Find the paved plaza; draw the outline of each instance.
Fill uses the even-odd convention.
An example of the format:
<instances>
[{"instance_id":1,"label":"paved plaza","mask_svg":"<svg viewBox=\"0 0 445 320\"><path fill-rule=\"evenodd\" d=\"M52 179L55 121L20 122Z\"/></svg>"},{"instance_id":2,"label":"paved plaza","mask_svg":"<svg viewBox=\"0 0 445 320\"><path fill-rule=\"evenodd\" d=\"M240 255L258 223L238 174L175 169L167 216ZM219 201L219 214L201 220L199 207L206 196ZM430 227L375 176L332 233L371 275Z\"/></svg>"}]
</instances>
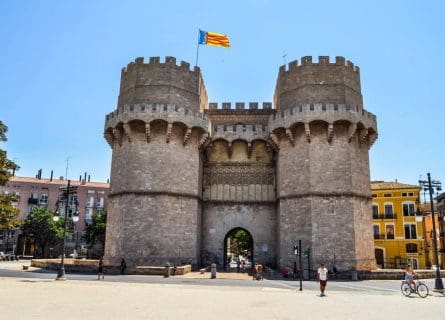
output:
<instances>
[{"instance_id":1,"label":"paved plaza","mask_svg":"<svg viewBox=\"0 0 445 320\"><path fill-rule=\"evenodd\" d=\"M402 319L410 318L423 319L443 319L443 308L445 304L445 296L433 293L425 299L417 297L407 298L402 296L399 290L400 281L382 281L383 285L376 281L342 282L329 282L327 296L323 298L318 297L317 284L313 282L304 282L304 291L298 291L298 282L273 280L255 281L248 279L194 279L193 276L165 278L152 276L105 276L105 280L97 281L95 275L68 275L69 281L54 281L55 273L36 270L26 271L19 270L21 263L0 262L1 319L197 319L369 319L381 318Z\"/></svg>"}]
</instances>

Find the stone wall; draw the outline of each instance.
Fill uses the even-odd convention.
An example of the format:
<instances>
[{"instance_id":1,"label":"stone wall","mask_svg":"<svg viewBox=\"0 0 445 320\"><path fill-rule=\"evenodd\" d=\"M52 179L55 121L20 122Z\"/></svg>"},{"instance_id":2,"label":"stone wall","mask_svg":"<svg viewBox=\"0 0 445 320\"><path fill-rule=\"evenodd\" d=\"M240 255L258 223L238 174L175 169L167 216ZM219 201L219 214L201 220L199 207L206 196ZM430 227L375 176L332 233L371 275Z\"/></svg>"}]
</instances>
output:
<instances>
[{"instance_id":1,"label":"stone wall","mask_svg":"<svg viewBox=\"0 0 445 320\"><path fill-rule=\"evenodd\" d=\"M247 203L232 204L228 203L203 202L202 229L201 254L203 266L207 266L213 263L217 263L219 268L223 268L224 246L224 241L227 234L232 230L238 228L242 228L248 231L252 236L254 243L254 262L275 266L276 254L276 211L275 204ZM262 250L267 247L267 253Z\"/></svg>"}]
</instances>

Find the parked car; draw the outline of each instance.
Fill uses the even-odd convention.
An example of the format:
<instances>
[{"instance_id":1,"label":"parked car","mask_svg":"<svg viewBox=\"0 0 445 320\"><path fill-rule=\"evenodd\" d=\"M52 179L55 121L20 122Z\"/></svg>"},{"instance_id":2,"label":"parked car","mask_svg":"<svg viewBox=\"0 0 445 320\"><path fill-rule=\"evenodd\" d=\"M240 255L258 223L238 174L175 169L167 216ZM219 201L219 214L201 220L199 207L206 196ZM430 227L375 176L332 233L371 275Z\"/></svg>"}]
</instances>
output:
<instances>
[{"instance_id":1,"label":"parked car","mask_svg":"<svg viewBox=\"0 0 445 320\"><path fill-rule=\"evenodd\" d=\"M4 252L0 251L0 261L5 261L6 259L6 254L5 256Z\"/></svg>"}]
</instances>

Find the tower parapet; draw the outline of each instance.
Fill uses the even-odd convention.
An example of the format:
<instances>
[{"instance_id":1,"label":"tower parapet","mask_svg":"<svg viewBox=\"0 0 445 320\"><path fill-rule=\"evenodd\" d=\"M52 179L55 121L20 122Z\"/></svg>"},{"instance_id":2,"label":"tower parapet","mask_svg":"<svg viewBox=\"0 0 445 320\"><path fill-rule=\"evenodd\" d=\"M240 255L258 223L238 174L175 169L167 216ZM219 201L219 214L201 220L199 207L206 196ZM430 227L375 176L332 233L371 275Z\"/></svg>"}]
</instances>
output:
<instances>
[{"instance_id":1,"label":"tower parapet","mask_svg":"<svg viewBox=\"0 0 445 320\"><path fill-rule=\"evenodd\" d=\"M319 56L318 63L314 62L311 56L301 57L300 65L297 60L290 62L287 69L285 65L280 67L276 84L274 99L275 109L281 110L302 104L327 103L345 104L351 106L357 106L360 110L363 106L363 102L360 85L360 72L358 67L343 57L337 56L332 64L327 56Z\"/></svg>"},{"instance_id":2,"label":"tower parapet","mask_svg":"<svg viewBox=\"0 0 445 320\"><path fill-rule=\"evenodd\" d=\"M173 104L183 106L193 110L202 112L207 104L207 94L200 70L196 65L191 71L189 63L181 61L180 65L176 65L176 58L167 56L165 62L161 62L159 57L150 57L148 63L144 63L144 57L136 58L134 62L129 63L126 67L122 68L120 91L118 101L118 107L125 104L152 103Z\"/></svg>"}]
</instances>

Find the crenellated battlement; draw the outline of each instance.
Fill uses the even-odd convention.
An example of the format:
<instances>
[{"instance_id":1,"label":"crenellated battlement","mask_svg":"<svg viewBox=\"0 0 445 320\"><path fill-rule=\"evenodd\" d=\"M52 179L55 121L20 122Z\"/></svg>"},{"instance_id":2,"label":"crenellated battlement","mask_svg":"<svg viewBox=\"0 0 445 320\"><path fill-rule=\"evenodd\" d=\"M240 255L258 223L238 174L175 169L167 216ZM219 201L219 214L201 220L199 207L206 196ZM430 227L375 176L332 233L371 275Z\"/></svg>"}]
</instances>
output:
<instances>
[{"instance_id":1,"label":"crenellated battlement","mask_svg":"<svg viewBox=\"0 0 445 320\"><path fill-rule=\"evenodd\" d=\"M191 68L188 62L182 61L178 65L175 57L167 56L162 63L160 57L150 57L148 63L144 62L144 57L139 57L122 69L121 78L120 91L118 101L118 107L126 104L149 103L160 103L181 105L197 111L203 111L208 102L207 94L200 70L197 66Z\"/></svg>"},{"instance_id":2,"label":"crenellated battlement","mask_svg":"<svg viewBox=\"0 0 445 320\"><path fill-rule=\"evenodd\" d=\"M280 73L293 71L303 66L341 66L346 67L352 71L359 73L361 69L357 66L356 66L350 61L341 56L335 56L335 62L330 62L330 56L318 56L318 62L314 62L312 56L305 56L301 58L301 63L297 60L292 61L287 64L289 65L284 65L280 66L279 71Z\"/></svg>"},{"instance_id":3,"label":"crenellated battlement","mask_svg":"<svg viewBox=\"0 0 445 320\"><path fill-rule=\"evenodd\" d=\"M272 103L270 102L264 102L261 104L257 102L250 102L246 104L245 102L235 102L237 103L233 104L230 102L224 102L221 104L221 108L218 108L218 103L214 102L210 102L208 106L208 110L222 111L227 110L272 110ZM262 105L262 108L259 108L260 105Z\"/></svg>"},{"instance_id":4,"label":"crenellated battlement","mask_svg":"<svg viewBox=\"0 0 445 320\"><path fill-rule=\"evenodd\" d=\"M190 63L181 60L179 65L177 65L177 61L175 57L170 56L166 56L163 63L161 62L161 58L157 56L158 57L149 57L148 63L144 63L144 57L140 57L136 58L133 62L129 62L127 66L122 68L122 74L126 74L135 70L142 65L145 67L168 67L177 69L183 71L188 71L196 74L196 75L200 74L200 69L197 65L190 69Z\"/></svg>"},{"instance_id":5,"label":"crenellated battlement","mask_svg":"<svg viewBox=\"0 0 445 320\"><path fill-rule=\"evenodd\" d=\"M155 120L163 120L169 123L180 122L185 124L190 128L195 127L199 127L206 131L208 130L209 124L209 120L206 114L195 111L185 107L171 104L163 104L159 103L153 104L141 103L131 105L129 104L118 107L116 110L106 115L105 130L113 128L120 123L127 123L134 120L139 120L148 123Z\"/></svg>"},{"instance_id":6,"label":"crenellated battlement","mask_svg":"<svg viewBox=\"0 0 445 320\"><path fill-rule=\"evenodd\" d=\"M306 103L317 103L320 101L328 101L333 103L351 105L363 106L363 101L361 93L360 74L360 69L350 61L338 55L333 63L328 56L322 56L318 57L318 62L314 62L312 56L306 56L301 58L300 64L298 60L292 61L287 65L282 65L279 70L274 96L274 103L276 110L289 108L295 105Z\"/></svg>"},{"instance_id":7,"label":"crenellated battlement","mask_svg":"<svg viewBox=\"0 0 445 320\"><path fill-rule=\"evenodd\" d=\"M303 104L280 111L278 111L269 117L269 126L271 132L278 128L289 128L295 123L299 122L304 123L309 123L315 121L324 121L328 123L333 123L337 121L346 121L352 123L361 123L367 128L373 128L373 130L377 132L377 123L375 115L358 106L351 106L343 104L323 103L316 103L314 104Z\"/></svg>"},{"instance_id":8,"label":"crenellated battlement","mask_svg":"<svg viewBox=\"0 0 445 320\"><path fill-rule=\"evenodd\" d=\"M236 140L242 140L250 143L255 140L259 140L268 141L269 133L267 126L258 124L245 124L224 125L220 124L213 127L211 134L211 138L213 141L217 140L222 139L230 143Z\"/></svg>"}]
</instances>

